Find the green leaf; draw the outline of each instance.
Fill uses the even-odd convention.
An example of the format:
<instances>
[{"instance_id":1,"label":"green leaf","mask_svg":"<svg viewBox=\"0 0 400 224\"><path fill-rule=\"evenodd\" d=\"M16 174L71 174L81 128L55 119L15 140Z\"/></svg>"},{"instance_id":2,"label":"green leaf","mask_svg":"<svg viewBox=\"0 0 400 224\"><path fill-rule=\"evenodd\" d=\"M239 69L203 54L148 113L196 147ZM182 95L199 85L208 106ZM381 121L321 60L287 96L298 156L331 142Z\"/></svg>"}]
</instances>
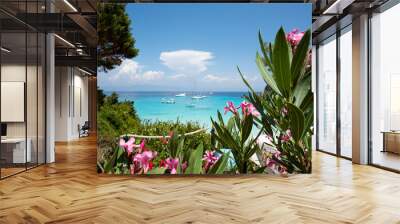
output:
<instances>
[{"instance_id":1,"label":"green leaf","mask_svg":"<svg viewBox=\"0 0 400 224\"><path fill-rule=\"evenodd\" d=\"M256 56L256 63L261 74L261 75L268 86L270 86L276 93L281 94L281 93L278 87L277 88L277 84L275 81L273 77L266 68L263 63L262 59L258 53L257 51Z\"/></svg>"},{"instance_id":2,"label":"green leaf","mask_svg":"<svg viewBox=\"0 0 400 224\"><path fill-rule=\"evenodd\" d=\"M266 167L264 166L262 166L260 167L253 172L255 173L263 173Z\"/></svg>"},{"instance_id":3,"label":"green leaf","mask_svg":"<svg viewBox=\"0 0 400 224\"><path fill-rule=\"evenodd\" d=\"M308 76L308 77L302 80L301 81L301 82L297 84L294 90L293 94L294 98L295 98L294 103L297 107L300 107L302 104L304 100L307 95L311 90L311 76Z\"/></svg>"},{"instance_id":4,"label":"green leaf","mask_svg":"<svg viewBox=\"0 0 400 224\"><path fill-rule=\"evenodd\" d=\"M300 140L301 136L303 135L304 127L304 121L305 119L303 113L299 108L294 105L290 103L288 103L288 114L290 122L290 126L292 135L293 138L296 142Z\"/></svg>"},{"instance_id":5,"label":"green leaf","mask_svg":"<svg viewBox=\"0 0 400 224\"><path fill-rule=\"evenodd\" d=\"M202 170L202 165L203 147L203 143L200 143L198 147L192 152L189 159L189 163L187 168L185 172L185 174L201 174Z\"/></svg>"},{"instance_id":6,"label":"green leaf","mask_svg":"<svg viewBox=\"0 0 400 224\"><path fill-rule=\"evenodd\" d=\"M154 168L148 172L146 173L149 174L164 174L166 170L166 168L162 167L157 167L155 168Z\"/></svg>"},{"instance_id":7,"label":"green leaf","mask_svg":"<svg viewBox=\"0 0 400 224\"><path fill-rule=\"evenodd\" d=\"M243 81L246 85L251 91L251 92L255 93L254 89L253 89L246 79L245 79L243 74L241 72L239 67L237 67L237 69Z\"/></svg>"},{"instance_id":8,"label":"green leaf","mask_svg":"<svg viewBox=\"0 0 400 224\"><path fill-rule=\"evenodd\" d=\"M313 102L314 104L313 97L314 99L313 94L311 91L309 91L303 100L303 101L300 107L299 107L303 112L307 112L307 113L311 112L312 114L313 110L313 105L314 107Z\"/></svg>"},{"instance_id":9,"label":"green leaf","mask_svg":"<svg viewBox=\"0 0 400 224\"><path fill-rule=\"evenodd\" d=\"M250 115L247 115L244 119L241 132L242 136L241 137L241 141L242 147L250 135L252 130L253 122L253 117L250 113Z\"/></svg>"},{"instance_id":10,"label":"green leaf","mask_svg":"<svg viewBox=\"0 0 400 224\"><path fill-rule=\"evenodd\" d=\"M228 153L224 153L212 167L208 170L207 174L223 174L227 166L229 159L229 155Z\"/></svg>"},{"instance_id":11,"label":"green leaf","mask_svg":"<svg viewBox=\"0 0 400 224\"><path fill-rule=\"evenodd\" d=\"M305 118L305 123L304 130L302 134L302 137L306 135L307 131L310 130L311 126L312 128L313 122L313 113L309 113Z\"/></svg>"},{"instance_id":12,"label":"green leaf","mask_svg":"<svg viewBox=\"0 0 400 224\"><path fill-rule=\"evenodd\" d=\"M232 148L236 148L240 147L240 146L236 144L235 139L232 135L230 131L222 124L220 125L216 122L212 120L213 127L214 127L216 132L215 135L215 136L220 144L221 143L222 146L225 147L232 149Z\"/></svg>"},{"instance_id":13,"label":"green leaf","mask_svg":"<svg viewBox=\"0 0 400 224\"><path fill-rule=\"evenodd\" d=\"M291 80L290 61L288 51L289 51L289 47L287 42L285 33L282 27L281 27L278 32L275 39L274 46L272 54L273 55L273 59L274 71L273 76L278 88L282 94L286 98L290 96Z\"/></svg>"},{"instance_id":14,"label":"green leaf","mask_svg":"<svg viewBox=\"0 0 400 224\"><path fill-rule=\"evenodd\" d=\"M294 54L291 66L292 82L292 84L294 87L301 74L304 68L308 51L309 51L309 46L311 37L311 33L310 30L307 30L304 35L302 39L296 48L295 54Z\"/></svg>"},{"instance_id":15,"label":"green leaf","mask_svg":"<svg viewBox=\"0 0 400 224\"><path fill-rule=\"evenodd\" d=\"M272 69L272 64L270 58L269 58L270 56L267 51L268 50L269 50L266 45L267 45L264 41L261 34L261 31L259 31L258 34L260 47L263 54L266 65L270 67L272 71L273 67Z\"/></svg>"},{"instance_id":16,"label":"green leaf","mask_svg":"<svg viewBox=\"0 0 400 224\"><path fill-rule=\"evenodd\" d=\"M182 157L181 154L184 150L185 137L183 136L182 136L178 144L177 148L176 157L173 158L179 157Z\"/></svg>"},{"instance_id":17,"label":"green leaf","mask_svg":"<svg viewBox=\"0 0 400 224\"><path fill-rule=\"evenodd\" d=\"M109 160L106 160L104 165L104 169L106 173L112 172L112 171L114 167L115 162L117 158L117 154L118 155L121 148L119 147L117 147L116 150L114 148L114 152L112 156Z\"/></svg>"},{"instance_id":18,"label":"green leaf","mask_svg":"<svg viewBox=\"0 0 400 224\"><path fill-rule=\"evenodd\" d=\"M122 158L121 157L124 153L125 152L124 149L123 150L120 146L119 148L118 146L117 155L116 159Z\"/></svg>"},{"instance_id":19,"label":"green leaf","mask_svg":"<svg viewBox=\"0 0 400 224\"><path fill-rule=\"evenodd\" d=\"M224 122L222 115L219 111L217 113L220 124L224 126L225 125Z\"/></svg>"},{"instance_id":20,"label":"green leaf","mask_svg":"<svg viewBox=\"0 0 400 224\"><path fill-rule=\"evenodd\" d=\"M233 116L229 118L227 125L227 130L231 132L233 130L235 123L235 119Z\"/></svg>"}]
</instances>

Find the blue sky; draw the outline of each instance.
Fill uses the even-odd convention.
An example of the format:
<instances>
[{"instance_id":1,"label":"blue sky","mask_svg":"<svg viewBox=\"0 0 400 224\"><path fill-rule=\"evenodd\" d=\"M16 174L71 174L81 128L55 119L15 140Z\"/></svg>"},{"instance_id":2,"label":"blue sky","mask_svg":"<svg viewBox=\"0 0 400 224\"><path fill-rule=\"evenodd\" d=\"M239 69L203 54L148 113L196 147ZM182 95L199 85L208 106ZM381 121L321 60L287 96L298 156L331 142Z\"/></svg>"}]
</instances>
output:
<instances>
[{"instance_id":1,"label":"blue sky","mask_svg":"<svg viewBox=\"0 0 400 224\"><path fill-rule=\"evenodd\" d=\"M99 73L99 86L104 90L125 91L190 91L194 90L205 91L242 91L247 89L240 79L235 66L239 67L256 89L261 89L265 86L257 70L255 62L255 54L259 49L257 31L261 30L265 40L272 41L276 32L282 25L287 32L295 28L302 30L310 29L311 23L311 4L236 4L128 4L126 9L132 21L131 28L136 41L136 46L140 51L136 58L126 60L117 68L107 73Z\"/></svg>"}]
</instances>

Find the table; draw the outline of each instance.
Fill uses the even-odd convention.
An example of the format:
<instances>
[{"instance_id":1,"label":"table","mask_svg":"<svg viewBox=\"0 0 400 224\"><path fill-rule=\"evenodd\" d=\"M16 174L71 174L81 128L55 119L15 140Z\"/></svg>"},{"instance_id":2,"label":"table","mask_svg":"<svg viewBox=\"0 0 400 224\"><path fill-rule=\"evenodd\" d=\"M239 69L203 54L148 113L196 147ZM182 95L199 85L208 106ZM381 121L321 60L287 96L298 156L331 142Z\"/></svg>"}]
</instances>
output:
<instances>
[{"instance_id":1,"label":"table","mask_svg":"<svg viewBox=\"0 0 400 224\"><path fill-rule=\"evenodd\" d=\"M381 152L390 152L398 154L400 154L400 131L384 131L380 133L383 133L383 151Z\"/></svg>"},{"instance_id":2,"label":"table","mask_svg":"<svg viewBox=\"0 0 400 224\"><path fill-rule=\"evenodd\" d=\"M1 153L2 159L5 159L7 163L12 163L16 164L21 163L31 162L31 148L32 142L30 138L24 139L26 138L4 138L6 139L1 139L1 147L2 152ZM26 142L28 143L25 152L25 148Z\"/></svg>"}]
</instances>

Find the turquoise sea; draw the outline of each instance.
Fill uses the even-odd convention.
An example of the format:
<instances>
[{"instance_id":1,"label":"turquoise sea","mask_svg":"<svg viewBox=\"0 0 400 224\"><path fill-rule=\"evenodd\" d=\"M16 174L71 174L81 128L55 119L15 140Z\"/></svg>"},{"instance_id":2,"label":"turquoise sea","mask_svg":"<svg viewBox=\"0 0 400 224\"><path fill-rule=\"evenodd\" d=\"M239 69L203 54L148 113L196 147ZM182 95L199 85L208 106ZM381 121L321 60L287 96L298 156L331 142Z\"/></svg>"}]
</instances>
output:
<instances>
[{"instance_id":1,"label":"turquoise sea","mask_svg":"<svg viewBox=\"0 0 400 224\"><path fill-rule=\"evenodd\" d=\"M243 97L245 92L152 92L118 92L121 101L128 100L134 101L135 108L141 119L166 121L175 121L178 119L183 122L190 121L196 121L205 126L206 127L210 127L210 117L216 118L218 109L223 115L224 113L223 109L227 101L231 101L238 106L244 100ZM184 93L187 95L185 96L175 96ZM105 94L111 94L109 92Z\"/></svg>"}]
</instances>

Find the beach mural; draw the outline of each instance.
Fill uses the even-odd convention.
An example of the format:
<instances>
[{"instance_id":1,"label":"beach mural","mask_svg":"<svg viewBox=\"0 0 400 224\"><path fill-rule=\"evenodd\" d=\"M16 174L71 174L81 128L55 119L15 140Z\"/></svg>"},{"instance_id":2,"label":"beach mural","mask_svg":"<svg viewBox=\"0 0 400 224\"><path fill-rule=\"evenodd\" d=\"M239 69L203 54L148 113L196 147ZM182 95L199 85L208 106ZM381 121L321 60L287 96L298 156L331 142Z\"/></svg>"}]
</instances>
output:
<instances>
[{"instance_id":1,"label":"beach mural","mask_svg":"<svg viewBox=\"0 0 400 224\"><path fill-rule=\"evenodd\" d=\"M98 103L98 155L97 169L99 173L129 175L241 174L258 173L281 175L311 172L311 138L313 131L313 95L311 91L311 59L310 44L311 4L128 4L102 3L99 8L98 30L99 34Z\"/></svg>"}]
</instances>

